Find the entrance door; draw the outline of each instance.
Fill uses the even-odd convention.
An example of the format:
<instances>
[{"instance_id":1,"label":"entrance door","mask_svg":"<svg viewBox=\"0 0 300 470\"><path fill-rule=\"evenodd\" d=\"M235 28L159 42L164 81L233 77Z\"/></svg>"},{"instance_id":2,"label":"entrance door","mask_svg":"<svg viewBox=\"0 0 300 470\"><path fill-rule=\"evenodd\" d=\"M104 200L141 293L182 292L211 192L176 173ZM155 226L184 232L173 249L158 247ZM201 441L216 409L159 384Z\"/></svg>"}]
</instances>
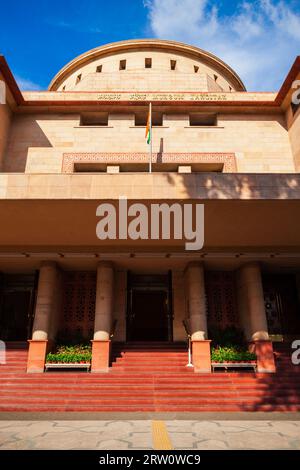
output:
<instances>
[{"instance_id":1,"label":"entrance door","mask_svg":"<svg viewBox=\"0 0 300 470\"><path fill-rule=\"evenodd\" d=\"M28 317L29 311L31 294L30 291L12 291L3 293L2 300L2 304L0 320L0 339L8 341L23 341L28 339L29 315Z\"/></svg>"},{"instance_id":2,"label":"entrance door","mask_svg":"<svg viewBox=\"0 0 300 470\"><path fill-rule=\"evenodd\" d=\"M167 275L131 275L129 272L127 283L127 294L128 298L127 313L127 341L172 341L172 297L171 274Z\"/></svg>"},{"instance_id":3,"label":"entrance door","mask_svg":"<svg viewBox=\"0 0 300 470\"><path fill-rule=\"evenodd\" d=\"M168 340L168 332L166 304L167 298L167 293L163 291L150 291L136 290L133 292L132 305L132 317L131 332L130 336L132 341L164 341Z\"/></svg>"},{"instance_id":4,"label":"entrance door","mask_svg":"<svg viewBox=\"0 0 300 470\"><path fill-rule=\"evenodd\" d=\"M9 341L24 341L31 337L31 333L33 322L37 280L38 278L37 274L2 274L0 276L0 340Z\"/></svg>"},{"instance_id":5,"label":"entrance door","mask_svg":"<svg viewBox=\"0 0 300 470\"><path fill-rule=\"evenodd\" d=\"M265 305L266 314L268 323L268 327L270 335L276 337L276 336L285 338L292 337L300 333L300 309L294 275L284 274L268 274L263 277L263 282Z\"/></svg>"}]
</instances>

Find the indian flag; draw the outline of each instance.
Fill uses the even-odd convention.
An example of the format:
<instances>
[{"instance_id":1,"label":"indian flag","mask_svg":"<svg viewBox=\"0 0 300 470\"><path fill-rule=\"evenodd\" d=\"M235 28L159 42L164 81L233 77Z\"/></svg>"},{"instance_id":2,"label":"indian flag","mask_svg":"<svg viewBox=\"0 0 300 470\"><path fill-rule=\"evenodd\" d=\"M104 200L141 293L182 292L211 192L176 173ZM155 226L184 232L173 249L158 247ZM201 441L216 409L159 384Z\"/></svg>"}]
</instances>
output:
<instances>
[{"instance_id":1,"label":"indian flag","mask_svg":"<svg viewBox=\"0 0 300 470\"><path fill-rule=\"evenodd\" d=\"M151 114L152 114L151 104L150 102L148 115L147 122L145 136L147 144L149 144L151 143L152 135L152 125L151 120L152 122L152 118Z\"/></svg>"}]
</instances>

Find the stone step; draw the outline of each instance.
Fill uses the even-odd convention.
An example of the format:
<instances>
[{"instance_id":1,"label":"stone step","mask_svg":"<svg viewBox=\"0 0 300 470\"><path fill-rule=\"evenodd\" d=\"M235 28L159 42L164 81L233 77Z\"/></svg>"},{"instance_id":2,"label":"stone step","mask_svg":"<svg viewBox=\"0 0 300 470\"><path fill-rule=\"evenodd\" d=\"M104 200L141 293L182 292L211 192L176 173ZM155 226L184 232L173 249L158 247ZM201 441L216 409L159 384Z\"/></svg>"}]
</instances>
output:
<instances>
[{"instance_id":1,"label":"stone step","mask_svg":"<svg viewBox=\"0 0 300 470\"><path fill-rule=\"evenodd\" d=\"M118 405L112 405L92 406L88 404L82 405L65 404L60 406L47 404L43 405L37 404L33 404L29 407L26 405L16 405L8 404L2 405L0 402L0 412L71 412L87 412L85 413L103 412L173 412L177 413L182 412L243 412L300 412L300 405L276 405L272 404L268 405L255 405L249 406L241 404L199 405L191 405L187 404L174 406L170 405L155 404L151 405L138 405L134 404Z\"/></svg>"},{"instance_id":2,"label":"stone step","mask_svg":"<svg viewBox=\"0 0 300 470\"><path fill-rule=\"evenodd\" d=\"M30 396L22 391L14 389L0 390L0 400L5 399L23 399L38 400L42 398L58 399L63 398L72 400L77 398L84 399L99 399L114 398L120 400L126 398L155 398L155 400L162 398L169 398L170 400L185 399L207 400L216 399L231 399L244 400L248 402L263 398L264 402L278 401L300 403L300 390L296 393L288 393L284 392L273 394L268 390L268 394L264 391L246 391L241 393L236 390L213 391L183 390L163 390L143 387L120 390L116 389L107 388L95 390L61 389L30 390Z\"/></svg>"},{"instance_id":3,"label":"stone step","mask_svg":"<svg viewBox=\"0 0 300 470\"><path fill-rule=\"evenodd\" d=\"M181 382L186 384L186 372L174 373L149 373L141 372L134 374L131 371L125 374L113 369L109 373L92 374L84 372L80 372L74 373L74 371L66 372L51 372L43 374L10 373L7 371L1 375L2 380L13 380L22 383L27 381L30 383L56 383L58 380L73 383L93 383L100 382L129 380L133 382L137 380L143 381L145 379L151 380L155 379L167 383L176 383ZM296 385L300 383L300 375L281 376L266 374L258 374L250 373L241 375L232 373L224 373L220 372L215 374L202 374L192 373L191 379L191 383L196 384L209 384L213 385L234 383L239 384L270 384L274 386L295 384Z\"/></svg>"},{"instance_id":4,"label":"stone step","mask_svg":"<svg viewBox=\"0 0 300 470\"><path fill-rule=\"evenodd\" d=\"M300 405L300 397L274 397L272 396L265 398L254 397L253 399L235 396L215 397L193 397L159 396L153 394L151 395L118 397L106 396L88 396L88 403L90 405L115 405L117 402L119 405L134 404L139 404L141 405L154 403L171 406L185 405L222 404L243 404L244 406L263 405L284 405L289 404ZM1 396L1 405L8 404L18 405L45 404L54 404L59 405L63 404L84 405L87 401L87 397L84 396L80 397L71 395L61 396L51 395L45 396L41 395L37 396L24 396L18 397L9 396Z\"/></svg>"}]
</instances>

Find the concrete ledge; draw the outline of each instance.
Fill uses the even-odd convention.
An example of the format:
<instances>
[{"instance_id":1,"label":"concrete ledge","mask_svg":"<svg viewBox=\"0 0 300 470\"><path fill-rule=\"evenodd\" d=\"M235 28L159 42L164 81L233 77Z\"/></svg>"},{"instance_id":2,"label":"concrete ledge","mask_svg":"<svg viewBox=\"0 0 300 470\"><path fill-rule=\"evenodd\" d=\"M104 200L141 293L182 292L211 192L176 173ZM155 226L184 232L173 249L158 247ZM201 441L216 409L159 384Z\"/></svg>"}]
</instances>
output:
<instances>
[{"instance_id":1,"label":"concrete ledge","mask_svg":"<svg viewBox=\"0 0 300 470\"><path fill-rule=\"evenodd\" d=\"M109 174L32 174L0 173L0 200L61 200L118 199L120 195L126 195L128 199L143 199L152 200L156 199L173 200L179 199L224 200L300 200L300 174L272 174L232 173L201 173L181 174L175 173L131 173Z\"/></svg>"},{"instance_id":2,"label":"concrete ledge","mask_svg":"<svg viewBox=\"0 0 300 470\"><path fill-rule=\"evenodd\" d=\"M97 421L104 420L145 420L150 419L173 420L201 420L228 421L239 420L237 421L245 420L250 421L254 420L267 421L300 421L300 412L211 412L156 412L89 412L23 412L0 412L0 420L24 421L39 420L43 421L48 420L93 420Z\"/></svg>"},{"instance_id":3,"label":"concrete ledge","mask_svg":"<svg viewBox=\"0 0 300 470\"><path fill-rule=\"evenodd\" d=\"M99 240L96 236L96 212L98 205L104 201L118 205L117 194L127 194L114 188L99 187L99 192L103 195L97 199L84 198L62 199L43 196L41 188L39 199L0 199L0 214L1 222L0 243L2 253L19 253L19 257L27 257L26 253L49 253L44 259L53 259L53 253L79 253L86 252L99 253L104 251L114 253L160 252L165 253L184 252L186 257L189 253L200 254L185 251L185 240L161 240L133 240L129 238L125 240ZM222 253L233 253L243 256L243 253L267 254L268 258L290 253L294 259L300 253L299 246L300 220L299 215L300 203L300 199L270 200L226 200L200 199L200 203L205 205L205 238L204 253L215 253L218 258L222 246ZM127 203L142 202L150 209L149 205L154 201L158 203L174 201L182 205L186 201L195 203L199 200L188 199L188 194L181 198L171 200L164 197L163 188L153 188L153 198L144 199L144 191L137 186L134 200L129 199ZM109 193L113 193L114 199L109 199ZM68 188L62 187L62 191L66 192ZM166 195L170 188L165 188ZM155 195L162 199L154 199ZM55 259L60 257L56 254Z\"/></svg>"},{"instance_id":4,"label":"concrete ledge","mask_svg":"<svg viewBox=\"0 0 300 470\"><path fill-rule=\"evenodd\" d=\"M86 369L88 372L90 368L90 363L46 363L45 366L45 371L49 370L50 369Z\"/></svg>"}]
</instances>

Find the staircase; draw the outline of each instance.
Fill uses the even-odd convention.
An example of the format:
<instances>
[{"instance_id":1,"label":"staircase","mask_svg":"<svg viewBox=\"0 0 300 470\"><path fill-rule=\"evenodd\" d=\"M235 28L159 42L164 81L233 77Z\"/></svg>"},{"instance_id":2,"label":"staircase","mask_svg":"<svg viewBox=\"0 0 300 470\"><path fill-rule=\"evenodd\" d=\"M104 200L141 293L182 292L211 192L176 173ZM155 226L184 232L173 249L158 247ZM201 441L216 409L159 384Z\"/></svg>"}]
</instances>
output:
<instances>
[{"instance_id":1,"label":"staircase","mask_svg":"<svg viewBox=\"0 0 300 470\"><path fill-rule=\"evenodd\" d=\"M107 374L92 374L84 372L50 372L43 374L25 374L27 348L15 345L7 350L7 365L0 365L0 411L14 412L18 411L33 412L189 412L260 411L300 411L300 366L292 366L290 360L290 350L279 347L276 352L277 356L278 370L277 374L260 374L240 372L205 374L195 374L192 369L186 368L187 358L186 346L179 343L131 343L131 344L114 344L112 366Z\"/></svg>"},{"instance_id":2,"label":"staircase","mask_svg":"<svg viewBox=\"0 0 300 470\"><path fill-rule=\"evenodd\" d=\"M113 349L112 372L133 373L131 374L144 373L156 374L175 373L182 373L193 372L193 368L187 368L186 365L188 361L187 351L187 347L185 343L177 343L155 342L148 343L138 342L133 342L125 345L121 343L115 344Z\"/></svg>"},{"instance_id":3,"label":"staircase","mask_svg":"<svg viewBox=\"0 0 300 470\"><path fill-rule=\"evenodd\" d=\"M2 374L6 372L9 373L22 373L26 372L27 361L28 349L27 342L7 342L6 345L6 364L0 364L0 386L2 381Z\"/></svg>"},{"instance_id":4,"label":"staircase","mask_svg":"<svg viewBox=\"0 0 300 470\"><path fill-rule=\"evenodd\" d=\"M276 343L273 346L275 354L276 360L276 364L277 372L281 374L287 374L291 375L295 374L300 373L300 365L293 365L291 359L291 355L296 350L291 348L291 340L290 342Z\"/></svg>"}]
</instances>

